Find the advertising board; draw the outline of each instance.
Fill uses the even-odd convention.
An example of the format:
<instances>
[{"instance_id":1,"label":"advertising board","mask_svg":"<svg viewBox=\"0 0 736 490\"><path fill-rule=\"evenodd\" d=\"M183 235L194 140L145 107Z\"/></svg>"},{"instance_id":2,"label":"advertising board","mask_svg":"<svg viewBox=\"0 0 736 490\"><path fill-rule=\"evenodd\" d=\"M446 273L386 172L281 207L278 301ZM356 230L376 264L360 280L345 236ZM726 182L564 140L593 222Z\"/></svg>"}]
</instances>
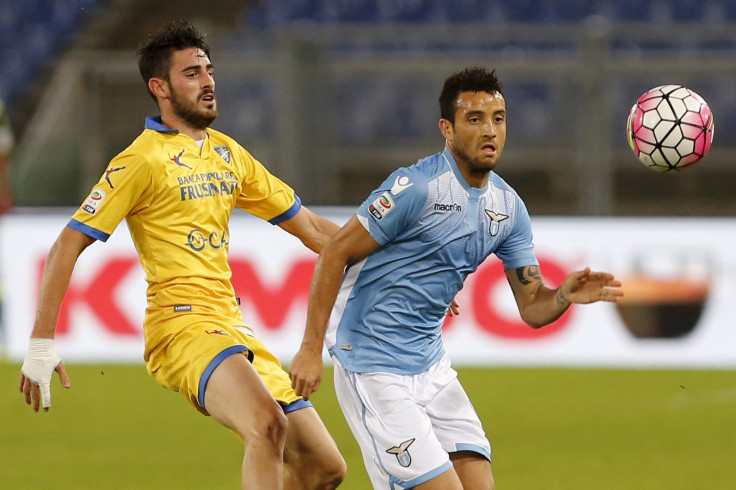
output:
<instances>
[{"instance_id":1,"label":"advertising board","mask_svg":"<svg viewBox=\"0 0 736 490\"><path fill-rule=\"evenodd\" d=\"M555 288L569 272L586 267L612 272L624 282L625 298L620 304L573 305L558 321L538 331L522 323L501 265L495 256L489 257L467 280L457 298L462 313L446 321L444 332L445 346L456 365L500 366L507 365L736 368L736 330L734 324L736 289L732 244L736 243L736 220L707 218L660 219L650 218L534 218L535 248L546 283ZM107 242L92 244L79 258L57 323L56 347L66 362L142 362L142 324L145 307L145 280L125 223L121 225ZM316 258L300 241L269 224L237 211L230 223L230 261L234 285L245 319L278 357L287 364L298 348L301 339L312 272ZM34 319L42 270L47 252L72 212L34 213L20 211L0 218L0 276L2 280L3 343L1 352L14 361L22 361ZM342 224L349 217L351 210L327 207L318 212Z\"/></svg>"}]
</instances>

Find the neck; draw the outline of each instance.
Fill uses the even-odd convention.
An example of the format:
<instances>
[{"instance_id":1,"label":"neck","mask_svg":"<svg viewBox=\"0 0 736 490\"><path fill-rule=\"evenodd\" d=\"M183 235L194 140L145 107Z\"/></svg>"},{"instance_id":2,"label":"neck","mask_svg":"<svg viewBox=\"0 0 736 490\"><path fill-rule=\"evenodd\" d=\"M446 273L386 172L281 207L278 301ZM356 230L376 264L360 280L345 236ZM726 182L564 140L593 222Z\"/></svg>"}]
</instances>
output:
<instances>
[{"instance_id":1,"label":"neck","mask_svg":"<svg viewBox=\"0 0 736 490\"><path fill-rule=\"evenodd\" d=\"M487 184L490 172L473 172L469 170L459 166L461 174L462 174L468 184L472 187L479 188L483 188Z\"/></svg>"},{"instance_id":2,"label":"neck","mask_svg":"<svg viewBox=\"0 0 736 490\"><path fill-rule=\"evenodd\" d=\"M482 188L487 184L490 173L490 170L475 168L458 155L448 147L454 159L461 174L469 186L477 188Z\"/></svg>"},{"instance_id":3,"label":"neck","mask_svg":"<svg viewBox=\"0 0 736 490\"><path fill-rule=\"evenodd\" d=\"M189 136L196 141L204 139L207 137L207 128L195 128L174 114L170 113L164 113L162 110L161 118L162 124L168 128L175 129L180 133Z\"/></svg>"}]
</instances>

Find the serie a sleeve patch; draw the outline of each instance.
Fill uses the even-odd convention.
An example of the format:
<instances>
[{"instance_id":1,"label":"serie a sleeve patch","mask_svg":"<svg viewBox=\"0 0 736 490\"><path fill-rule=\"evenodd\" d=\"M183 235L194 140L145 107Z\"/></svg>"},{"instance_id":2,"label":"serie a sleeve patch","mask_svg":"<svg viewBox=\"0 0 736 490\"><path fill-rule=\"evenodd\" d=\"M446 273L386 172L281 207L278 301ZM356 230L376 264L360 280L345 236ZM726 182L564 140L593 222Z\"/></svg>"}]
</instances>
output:
<instances>
[{"instance_id":1,"label":"serie a sleeve patch","mask_svg":"<svg viewBox=\"0 0 736 490\"><path fill-rule=\"evenodd\" d=\"M372 216L377 220L382 220L387 214L393 210L395 206L395 202L390 195L389 191L385 191L376 199L369 205L368 209Z\"/></svg>"},{"instance_id":2,"label":"serie a sleeve patch","mask_svg":"<svg viewBox=\"0 0 736 490\"><path fill-rule=\"evenodd\" d=\"M91 192L82 206L82 210L90 214L94 215L102 203L106 196L106 195L102 190L95 188Z\"/></svg>"}]
</instances>

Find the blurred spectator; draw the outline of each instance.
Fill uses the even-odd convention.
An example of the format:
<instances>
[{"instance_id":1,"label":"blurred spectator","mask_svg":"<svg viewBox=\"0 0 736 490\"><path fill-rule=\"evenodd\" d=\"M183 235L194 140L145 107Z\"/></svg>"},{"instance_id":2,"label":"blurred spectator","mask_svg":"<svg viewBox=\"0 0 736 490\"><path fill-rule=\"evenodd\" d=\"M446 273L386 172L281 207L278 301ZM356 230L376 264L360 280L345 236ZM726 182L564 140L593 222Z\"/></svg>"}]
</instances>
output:
<instances>
[{"instance_id":1,"label":"blurred spectator","mask_svg":"<svg viewBox=\"0 0 736 490\"><path fill-rule=\"evenodd\" d=\"M10 178L10 163L11 155L14 145L14 137L8 114L3 103L0 99L0 215L12 207L12 202Z\"/></svg>"}]
</instances>

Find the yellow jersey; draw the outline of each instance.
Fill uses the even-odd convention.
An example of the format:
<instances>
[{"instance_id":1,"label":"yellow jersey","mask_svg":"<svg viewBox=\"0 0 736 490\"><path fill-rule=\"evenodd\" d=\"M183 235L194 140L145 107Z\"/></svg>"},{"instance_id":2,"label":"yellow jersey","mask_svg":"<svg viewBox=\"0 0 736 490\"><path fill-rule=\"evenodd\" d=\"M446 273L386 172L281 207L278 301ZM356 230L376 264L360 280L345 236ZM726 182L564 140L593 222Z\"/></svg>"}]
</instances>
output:
<instances>
[{"instance_id":1,"label":"yellow jersey","mask_svg":"<svg viewBox=\"0 0 736 490\"><path fill-rule=\"evenodd\" d=\"M106 241L121 221L126 220L148 282L147 298L149 307L178 307L185 309L194 305L217 308L223 305L239 315L230 279L231 271L228 262L229 238L229 219L235 207L275 224L293 217L301 207L301 202L290 187L270 173L231 137L209 128L208 136L201 146L190 137L163 125L159 117L147 118L145 129L132 144L113 159L96 185L67 225L98 240Z\"/></svg>"}]
</instances>

